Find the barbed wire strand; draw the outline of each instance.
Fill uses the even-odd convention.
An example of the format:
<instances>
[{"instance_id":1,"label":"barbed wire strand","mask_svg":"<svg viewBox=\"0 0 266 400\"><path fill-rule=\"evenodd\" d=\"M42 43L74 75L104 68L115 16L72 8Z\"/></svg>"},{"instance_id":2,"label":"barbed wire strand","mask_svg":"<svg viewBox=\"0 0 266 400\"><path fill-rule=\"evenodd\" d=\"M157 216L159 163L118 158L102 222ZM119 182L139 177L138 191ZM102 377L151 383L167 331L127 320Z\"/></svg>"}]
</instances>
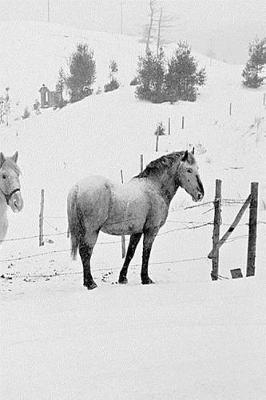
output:
<instances>
[{"instance_id":1,"label":"barbed wire strand","mask_svg":"<svg viewBox=\"0 0 266 400\"><path fill-rule=\"evenodd\" d=\"M183 228L177 228L169 230L168 231L159 233L157 236L160 236L170 232L186 230L196 229L210 225L214 225L212 221L208 221L210 222L203 223L199 225L191 226L187 226ZM26 240L35 239L39 237L39 235L30 235L32 236L18 237L6 239L4 239L0 242L6 242L19 241ZM67 231L63 231L63 232L44 234L43 237L49 237L60 236L64 235L67 236ZM188 224L199 223L199 221L178 221L170 220L166 222L174 223L178 223L177 224L181 223L185 225ZM118 243L118 241L114 242L114 241L110 242L98 242L98 244ZM262 221L260 220L256 222L258 225L261 224L265 225L266 221ZM248 226L249 224L247 221L246 223L240 224L237 226ZM228 223L221 223L221 226L229 226L232 224ZM57 228L52 227L55 229Z\"/></svg>"},{"instance_id":2,"label":"barbed wire strand","mask_svg":"<svg viewBox=\"0 0 266 400\"><path fill-rule=\"evenodd\" d=\"M178 231L194 229L200 228L208 225L213 224L211 221L209 222L194 226L190 226L182 228L177 228L169 230L165 232L161 232L156 236L160 236L174 231ZM39 237L39 235L33 235L31 236L19 237L15 238L11 238L2 240L2 242L20 241L21 240L35 239ZM67 235L67 231L63 231L65 232L61 232L46 234L44 234L43 237L50 237L63 235ZM118 241L112 242L98 242L98 244L118 243ZM188 224L194 223L190 221L189 220ZM186 223L184 222L183 222L184 224Z\"/></svg>"},{"instance_id":3,"label":"barbed wire strand","mask_svg":"<svg viewBox=\"0 0 266 400\"><path fill-rule=\"evenodd\" d=\"M83 271L74 271L70 272L56 272L53 274L49 273L45 274L36 274L32 275L28 274L24 275L12 275L12 277L23 278L43 278L60 276L75 275L79 275L83 273ZM207 257L203 256L201 257L182 259L172 260L156 262L150 262L149 265L157 265L170 264L174 264L190 262L207 260L209 261ZM119 270L122 268L118 267L107 266L103 268L94 269L94 272L99 272L109 270ZM139 264L131 264L130 266L134 268L139 267L141 267L141 264L137 263Z\"/></svg>"},{"instance_id":4,"label":"barbed wire strand","mask_svg":"<svg viewBox=\"0 0 266 400\"><path fill-rule=\"evenodd\" d=\"M170 207L169 213L177 212L181 210L185 210L197 207L205 206L206 205L215 203L215 199L211 201L207 202L191 206L185 207L178 207L178 209L171 209ZM241 204L245 202L245 200L241 199L221 199L221 202L226 204L223 205L232 204ZM48 215L50 216L45 216L45 218L50 219L67 219L67 216L52 216Z\"/></svg>"},{"instance_id":5,"label":"barbed wire strand","mask_svg":"<svg viewBox=\"0 0 266 400\"><path fill-rule=\"evenodd\" d=\"M0 260L0 263L10 262L17 261L23 261L21 260L36 258L41 257L47 255L57 254L59 253L70 252L70 248L62 250L52 250L48 252L37 253L30 255L23 256L15 258L9 258ZM237 237L229 239L225 242L225 244L242 239L248 237L248 235L242 235ZM118 241L114 241L112 242L102 242L97 244L119 244L122 242ZM162 235L173 231L167 231L167 232L160 234ZM192 259L191 259L192 261L194 260ZM208 257L203 257L206 258Z\"/></svg>"}]
</instances>

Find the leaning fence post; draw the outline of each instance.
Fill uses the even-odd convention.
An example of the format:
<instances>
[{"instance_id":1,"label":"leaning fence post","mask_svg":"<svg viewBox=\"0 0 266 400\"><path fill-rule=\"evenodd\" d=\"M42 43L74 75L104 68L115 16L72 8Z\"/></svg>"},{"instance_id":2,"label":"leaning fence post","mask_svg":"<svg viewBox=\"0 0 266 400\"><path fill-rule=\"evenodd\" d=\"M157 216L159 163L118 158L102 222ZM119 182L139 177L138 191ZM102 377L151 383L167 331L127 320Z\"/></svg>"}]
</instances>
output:
<instances>
[{"instance_id":1,"label":"leaning fence post","mask_svg":"<svg viewBox=\"0 0 266 400\"><path fill-rule=\"evenodd\" d=\"M43 234L43 226L44 216L43 218L44 212L44 189L42 189L41 192L40 212L39 217L39 246L43 246L44 245Z\"/></svg>"},{"instance_id":2,"label":"leaning fence post","mask_svg":"<svg viewBox=\"0 0 266 400\"><path fill-rule=\"evenodd\" d=\"M121 238L122 254L122 259L125 258L126 252L125 237L125 235L122 235ZM122 170L120 171L121 177L121 182L123 185L124 181L123 176L123 172Z\"/></svg>"},{"instance_id":3,"label":"leaning fence post","mask_svg":"<svg viewBox=\"0 0 266 400\"><path fill-rule=\"evenodd\" d=\"M215 255L218 249L223 245L234 230L240 221L245 211L249 205L250 203L250 194L249 196L244 203L241 208L237 215L232 223L229 228L218 243L217 244L215 249L214 247L210 253L209 252L208 258L212 259Z\"/></svg>"},{"instance_id":4,"label":"leaning fence post","mask_svg":"<svg viewBox=\"0 0 266 400\"><path fill-rule=\"evenodd\" d=\"M257 218L258 196L258 183L256 182L252 182L251 185L251 198L250 202L249 223L249 227L248 246L247 265L247 269L246 276L254 276L255 274L255 266L256 248L257 226Z\"/></svg>"},{"instance_id":5,"label":"leaning fence post","mask_svg":"<svg viewBox=\"0 0 266 400\"><path fill-rule=\"evenodd\" d=\"M217 248L216 247L219 241L220 236L221 214L221 185L222 181L218 179L216 181L215 197L214 204L214 218L213 239L213 248ZM219 248L212 259L212 267L211 276L212 280L216 280L218 279L219 259Z\"/></svg>"}]
</instances>

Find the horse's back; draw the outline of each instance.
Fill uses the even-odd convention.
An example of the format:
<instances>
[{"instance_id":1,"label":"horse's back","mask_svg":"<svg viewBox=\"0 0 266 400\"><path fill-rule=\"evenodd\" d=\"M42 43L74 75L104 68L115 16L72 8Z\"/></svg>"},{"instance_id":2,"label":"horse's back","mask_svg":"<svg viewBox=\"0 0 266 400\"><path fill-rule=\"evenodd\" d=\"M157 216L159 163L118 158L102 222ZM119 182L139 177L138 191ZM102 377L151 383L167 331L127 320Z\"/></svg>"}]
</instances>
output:
<instances>
[{"instance_id":1,"label":"horse's back","mask_svg":"<svg viewBox=\"0 0 266 400\"><path fill-rule=\"evenodd\" d=\"M100 175L91 175L84 178L78 182L77 183L74 187L74 188L78 188L79 195L83 195L84 193L88 194L88 193L92 194L102 192L100 191L105 190L111 185L111 181L107 179L107 178Z\"/></svg>"}]
</instances>

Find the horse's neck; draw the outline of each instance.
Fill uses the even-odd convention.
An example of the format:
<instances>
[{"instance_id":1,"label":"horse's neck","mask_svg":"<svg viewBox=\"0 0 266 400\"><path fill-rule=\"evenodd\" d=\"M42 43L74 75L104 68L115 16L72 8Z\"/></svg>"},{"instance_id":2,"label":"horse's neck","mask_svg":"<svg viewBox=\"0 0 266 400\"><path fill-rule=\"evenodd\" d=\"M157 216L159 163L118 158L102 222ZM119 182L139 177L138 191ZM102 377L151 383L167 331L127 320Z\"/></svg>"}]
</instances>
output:
<instances>
[{"instance_id":1,"label":"horse's neck","mask_svg":"<svg viewBox=\"0 0 266 400\"><path fill-rule=\"evenodd\" d=\"M1 224L1 219L5 217L3 216L6 216L7 212L7 204L5 198L0 191L0 222Z\"/></svg>"},{"instance_id":2,"label":"horse's neck","mask_svg":"<svg viewBox=\"0 0 266 400\"><path fill-rule=\"evenodd\" d=\"M2 239L3 240L6 234L7 230L8 223L7 218L7 205L3 195L2 197L2 194L0 194L0 243Z\"/></svg>"},{"instance_id":3,"label":"horse's neck","mask_svg":"<svg viewBox=\"0 0 266 400\"><path fill-rule=\"evenodd\" d=\"M174 196L179 186L179 185L175 180L175 179L174 175L169 172L171 171L165 171L157 181L157 186L158 184L161 193L167 203L170 204L170 203Z\"/></svg>"}]
</instances>

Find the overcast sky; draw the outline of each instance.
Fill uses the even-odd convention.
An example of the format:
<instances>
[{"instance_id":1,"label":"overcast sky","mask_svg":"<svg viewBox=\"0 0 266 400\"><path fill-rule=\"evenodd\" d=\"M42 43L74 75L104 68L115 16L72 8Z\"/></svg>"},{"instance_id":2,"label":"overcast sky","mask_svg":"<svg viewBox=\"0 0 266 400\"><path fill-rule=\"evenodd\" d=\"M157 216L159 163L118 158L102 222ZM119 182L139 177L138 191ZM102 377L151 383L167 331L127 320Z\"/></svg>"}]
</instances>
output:
<instances>
[{"instance_id":1,"label":"overcast sky","mask_svg":"<svg viewBox=\"0 0 266 400\"><path fill-rule=\"evenodd\" d=\"M174 26L170 29L165 30L165 37L175 41L186 39L195 50L206 53L210 49L215 52L217 56L230 62L244 62L248 56L248 44L257 34L260 38L266 36L266 0L157 0L162 5L164 14L172 16ZM128 34L141 35L144 24L148 22L149 0L49 0L50 6L50 22L71 25L78 28L97 30L111 32L121 32L121 3L123 19L122 32ZM0 20L30 20L47 21L48 0L0 0Z\"/></svg>"}]
</instances>

